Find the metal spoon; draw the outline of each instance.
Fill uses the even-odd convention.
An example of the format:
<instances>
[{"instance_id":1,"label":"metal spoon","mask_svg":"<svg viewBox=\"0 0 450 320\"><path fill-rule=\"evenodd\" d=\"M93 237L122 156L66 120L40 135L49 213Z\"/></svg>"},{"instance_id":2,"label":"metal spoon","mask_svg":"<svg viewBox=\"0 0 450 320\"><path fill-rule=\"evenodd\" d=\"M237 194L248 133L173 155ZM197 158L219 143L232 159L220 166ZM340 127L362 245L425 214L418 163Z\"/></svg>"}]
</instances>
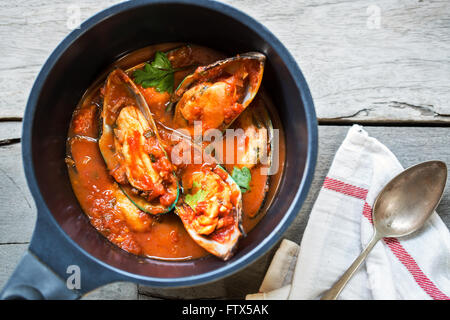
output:
<instances>
[{"instance_id":1,"label":"metal spoon","mask_svg":"<svg viewBox=\"0 0 450 320\"><path fill-rule=\"evenodd\" d=\"M421 228L440 202L445 186L447 178L447 168L445 163L440 161L427 161L411 167L402 172L390 181L382 190L375 201L373 208L373 222L375 229L373 237L361 254L353 263L339 280L322 296L321 300L335 300L338 296L349 280L358 269L376 243L383 237L400 237L408 235Z\"/></svg>"}]
</instances>

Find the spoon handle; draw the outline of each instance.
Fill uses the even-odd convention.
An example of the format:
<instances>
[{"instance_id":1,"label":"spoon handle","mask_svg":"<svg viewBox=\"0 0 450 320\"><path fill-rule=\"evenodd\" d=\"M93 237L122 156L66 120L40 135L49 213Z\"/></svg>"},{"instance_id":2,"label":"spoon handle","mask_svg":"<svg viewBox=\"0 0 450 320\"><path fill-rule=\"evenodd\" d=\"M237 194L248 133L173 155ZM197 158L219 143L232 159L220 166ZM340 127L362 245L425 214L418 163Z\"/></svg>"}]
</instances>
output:
<instances>
[{"instance_id":1,"label":"spoon handle","mask_svg":"<svg viewBox=\"0 0 450 320\"><path fill-rule=\"evenodd\" d=\"M321 300L336 300L342 290L350 279L359 268L370 252L374 246L382 237L375 232L371 240L366 247L361 253L358 257L341 277L322 297Z\"/></svg>"}]
</instances>

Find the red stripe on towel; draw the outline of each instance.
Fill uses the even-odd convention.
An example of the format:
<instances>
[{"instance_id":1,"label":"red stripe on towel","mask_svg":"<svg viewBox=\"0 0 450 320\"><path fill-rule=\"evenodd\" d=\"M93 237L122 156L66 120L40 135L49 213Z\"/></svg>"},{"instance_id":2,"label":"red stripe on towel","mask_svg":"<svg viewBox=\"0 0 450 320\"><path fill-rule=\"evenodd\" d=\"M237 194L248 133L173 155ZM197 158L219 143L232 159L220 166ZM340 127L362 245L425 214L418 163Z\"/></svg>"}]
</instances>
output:
<instances>
[{"instance_id":1,"label":"red stripe on towel","mask_svg":"<svg viewBox=\"0 0 450 320\"><path fill-rule=\"evenodd\" d=\"M355 197L359 199L365 200L367 196L368 190L364 188L354 186L332 178L326 177L323 186L324 187L331 190L350 196Z\"/></svg>"},{"instance_id":2,"label":"red stripe on towel","mask_svg":"<svg viewBox=\"0 0 450 320\"><path fill-rule=\"evenodd\" d=\"M414 259L405 249L400 243L397 238L384 238L383 240L389 247L394 254L402 263L408 270L412 275L415 280L424 291L431 297L435 300L450 300L450 298L438 289L435 285L422 271Z\"/></svg>"},{"instance_id":3,"label":"red stripe on towel","mask_svg":"<svg viewBox=\"0 0 450 320\"><path fill-rule=\"evenodd\" d=\"M372 209L370 205L365 201L364 203L363 212L363 216L367 218L371 224L373 224L372 211Z\"/></svg>"},{"instance_id":4,"label":"red stripe on towel","mask_svg":"<svg viewBox=\"0 0 450 320\"><path fill-rule=\"evenodd\" d=\"M434 300L450 300L448 296L437 288L435 284L424 274L414 259L401 244L397 238L384 238L384 241L399 261L403 264L413 277L417 284ZM372 215L372 207L365 201L368 193L368 189L363 188L352 185L333 178L326 177L323 186L325 188L349 196L364 200L364 205L362 214L373 224Z\"/></svg>"}]
</instances>

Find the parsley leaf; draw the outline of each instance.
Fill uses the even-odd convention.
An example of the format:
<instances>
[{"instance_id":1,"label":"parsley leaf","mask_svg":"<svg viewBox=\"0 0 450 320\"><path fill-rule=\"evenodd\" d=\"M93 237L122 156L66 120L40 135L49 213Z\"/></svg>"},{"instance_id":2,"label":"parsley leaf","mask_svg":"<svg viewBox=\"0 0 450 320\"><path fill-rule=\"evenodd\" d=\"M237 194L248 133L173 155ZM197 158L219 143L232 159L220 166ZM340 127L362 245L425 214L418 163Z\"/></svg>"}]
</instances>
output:
<instances>
[{"instance_id":1,"label":"parsley leaf","mask_svg":"<svg viewBox=\"0 0 450 320\"><path fill-rule=\"evenodd\" d=\"M154 87L159 92L167 92L172 93L174 89L174 72L177 71L173 69L171 63L164 52L156 52L154 60L150 64L146 63L143 69L137 70L133 73L135 83L142 85L143 88Z\"/></svg>"},{"instance_id":2,"label":"parsley leaf","mask_svg":"<svg viewBox=\"0 0 450 320\"><path fill-rule=\"evenodd\" d=\"M163 70L173 70L170 62L165 53L159 51L157 52L156 52L154 61L152 62L152 66L158 69Z\"/></svg>"},{"instance_id":3,"label":"parsley leaf","mask_svg":"<svg viewBox=\"0 0 450 320\"><path fill-rule=\"evenodd\" d=\"M251 174L250 170L246 167L244 167L241 169L235 166L233 169L232 176L233 180L238 184L241 189L241 192L245 192L250 190L250 186L249 186L251 179Z\"/></svg>"},{"instance_id":4,"label":"parsley leaf","mask_svg":"<svg viewBox=\"0 0 450 320\"><path fill-rule=\"evenodd\" d=\"M201 185L198 182L194 181L193 184L193 189L195 188L199 188L199 190L194 194L186 194L184 201L193 209L195 209L196 205L200 202L201 202L205 200L207 195L208 195L208 191L201 189Z\"/></svg>"}]
</instances>

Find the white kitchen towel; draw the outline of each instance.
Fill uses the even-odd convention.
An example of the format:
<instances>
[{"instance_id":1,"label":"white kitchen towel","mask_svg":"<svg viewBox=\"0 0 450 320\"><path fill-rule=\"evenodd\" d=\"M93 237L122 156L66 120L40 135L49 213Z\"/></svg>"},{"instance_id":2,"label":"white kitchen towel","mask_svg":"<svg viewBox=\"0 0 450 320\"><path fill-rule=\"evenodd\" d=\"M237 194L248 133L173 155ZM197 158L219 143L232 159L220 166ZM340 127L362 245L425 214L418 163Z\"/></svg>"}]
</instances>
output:
<instances>
[{"instance_id":1,"label":"white kitchen towel","mask_svg":"<svg viewBox=\"0 0 450 320\"><path fill-rule=\"evenodd\" d=\"M404 169L392 152L376 139L372 137L360 126L354 125L349 131L337 153L311 212L300 246L288 240L283 241L270 266L259 293L247 295L246 299L317 299L337 281L367 244L373 235L372 214L371 208L377 195L390 180ZM437 213L433 213L423 228L410 236L401 238L386 238L377 243L358 272L353 277L341 293L339 299L450 299L450 232ZM291 266L295 265L293 272Z\"/></svg>"}]
</instances>

